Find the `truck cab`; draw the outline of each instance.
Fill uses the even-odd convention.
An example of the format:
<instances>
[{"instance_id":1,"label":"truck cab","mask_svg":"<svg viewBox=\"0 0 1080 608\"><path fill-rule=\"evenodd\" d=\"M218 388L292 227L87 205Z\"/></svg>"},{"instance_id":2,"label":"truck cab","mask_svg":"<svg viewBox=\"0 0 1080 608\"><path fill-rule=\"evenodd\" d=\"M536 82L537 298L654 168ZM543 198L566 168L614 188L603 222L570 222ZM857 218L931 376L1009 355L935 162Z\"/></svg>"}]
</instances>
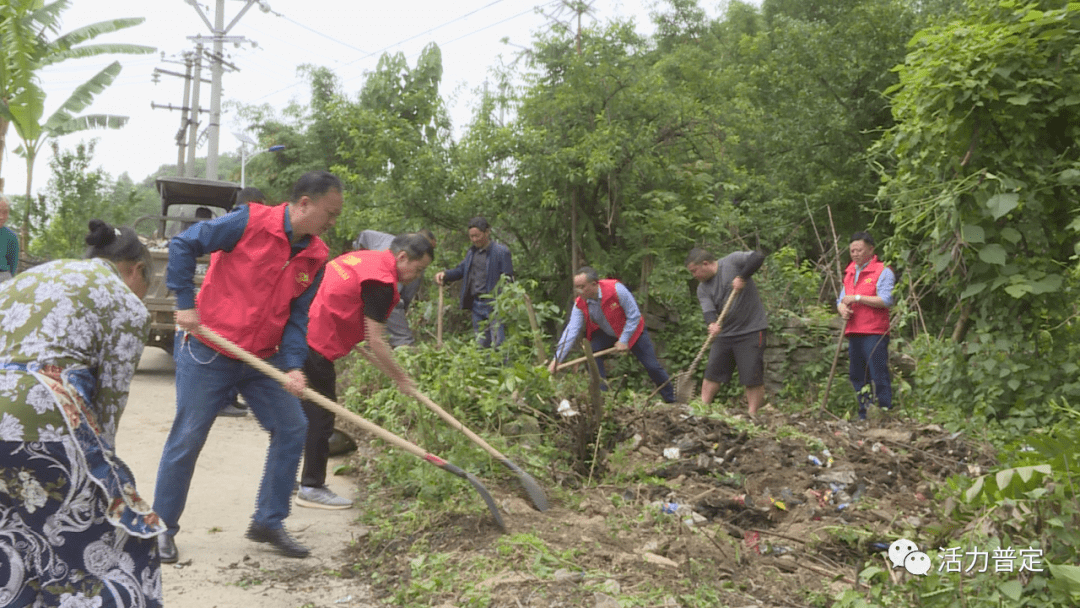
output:
<instances>
[{"instance_id":1,"label":"truck cab","mask_svg":"<svg viewBox=\"0 0 1080 608\"><path fill-rule=\"evenodd\" d=\"M168 261L168 243L171 238L194 224L224 215L235 207L240 186L232 182L180 177L158 177L156 184L161 200L161 215L140 217L135 223L135 229L139 231L147 221L155 225L151 237L143 237L151 253L153 265L149 290L144 301L151 314L152 322L146 345L159 347L172 353L175 330L174 316L175 297L170 293L166 284L166 272ZM210 261L210 256L202 256L197 262L195 281L196 291L201 284Z\"/></svg>"}]
</instances>

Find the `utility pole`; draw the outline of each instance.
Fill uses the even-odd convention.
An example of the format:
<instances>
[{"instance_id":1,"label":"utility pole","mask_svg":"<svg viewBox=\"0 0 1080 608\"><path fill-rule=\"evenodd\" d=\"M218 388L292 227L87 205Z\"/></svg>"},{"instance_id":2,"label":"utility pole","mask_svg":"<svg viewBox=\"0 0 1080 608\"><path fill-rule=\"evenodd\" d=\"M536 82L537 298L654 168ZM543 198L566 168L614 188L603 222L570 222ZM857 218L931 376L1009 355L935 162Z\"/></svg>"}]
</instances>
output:
<instances>
[{"instance_id":1,"label":"utility pole","mask_svg":"<svg viewBox=\"0 0 1080 608\"><path fill-rule=\"evenodd\" d=\"M179 110L182 114L180 126L175 138L178 147L177 176L185 176L185 163L188 135L188 131L192 124L197 122L197 111L206 112L207 110L195 110L192 106L192 81L195 77L193 71L197 59L192 52L185 52L183 62L172 60L162 60L167 63L184 64L185 72L181 73L160 68L154 68L153 79L155 83L159 82L160 76L164 74L184 79L184 91L181 105L150 103L153 109ZM210 83L212 81L200 78L200 82Z\"/></svg>"},{"instance_id":2,"label":"utility pole","mask_svg":"<svg viewBox=\"0 0 1080 608\"><path fill-rule=\"evenodd\" d=\"M210 117L207 131L208 145L206 179L217 179L218 159L218 145L220 122L220 113L221 85L223 70L223 43L228 42L239 43L247 41L244 37L228 37L228 33L253 4L258 2L265 12L270 9L263 0L246 0L245 5L226 27L225 23L224 6L225 0L216 0L215 20L212 25L199 3L189 0L212 34L210 39L213 43L213 54L211 58L212 81L211 86ZM193 154L194 142L189 142L189 161L193 163ZM201 36L188 37L196 41L200 47L205 39Z\"/></svg>"},{"instance_id":3,"label":"utility pole","mask_svg":"<svg viewBox=\"0 0 1080 608\"><path fill-rule=\"evenodd\" d=\"M188 122L187 162L184 166L183 177L194 177L199 122L201 70L203 46L200 42L196 47L194 59L194 74L192 83L191 100L190 106L191 110L191 116Z\"/></svg>"}]
</instances>

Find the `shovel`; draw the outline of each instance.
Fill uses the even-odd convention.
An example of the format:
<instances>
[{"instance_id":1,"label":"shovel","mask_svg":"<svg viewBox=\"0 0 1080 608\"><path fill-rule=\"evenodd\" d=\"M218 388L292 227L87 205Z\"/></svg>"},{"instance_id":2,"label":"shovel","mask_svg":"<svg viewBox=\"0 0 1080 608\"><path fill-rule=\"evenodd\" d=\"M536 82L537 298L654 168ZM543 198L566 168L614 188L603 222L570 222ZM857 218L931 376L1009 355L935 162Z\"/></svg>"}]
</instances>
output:
<instances>
[{"instance_id":1,"label":"shovel","mask_svg":"<svg viewBox=\"0 0 1080 608\"><path fill-rule=\"evenodd\" d=\"M709 335L704 342L687 370L681 373L677 376L675 381L676 391L676 402L684 404L689 402L693 398L694 390L694 386L693 375L697 368L703 355L714 340L715 336ZM718 318L718 324L722 327L723 321L733 302L738 292L734 288L728 297Z\"/></svg>"},{"instance_id":2,"label":"shovel","mask_svg":"<svg viewBox=\"0 0 1080 608\"><path fill-rule=\"evenodd\" d=\"M384 429L309 388L305 388L302 397L388 442L450 473L467 480L479 493L489 509L499 528L505 532L507 528L491 495L476 476L424 450L420 447ZM284 385L289 381L285 373L209 329L201 326L196 334L223 349L240 360Z\"/></svg>"},{"instance_id":3,"label":"shovel","mask_svg":"<svg viewBox=\"0 0 1080 608\"><path fill-rule=\"evenodd\" d=\"M471 440L482 448L514 473L518 478L536 509L542 512L549 508L549 502L544 492L534 478L465 426L428 397L418 390L414 390L412 395L446 422L463 433Z\"/></svg>"},{"instance_id":4,"label":"shovel","mask_svg":"<svg viewBox=\"0 0 1080 608\"><path fill-rule=\"evenodd\" d=\"M844 340L846 327L848 320L844 319L840 332L840 334L831 367L821 406L822 410L827 411L827 403L837 366L838 360Z\"/></svg>"}]
</instances>

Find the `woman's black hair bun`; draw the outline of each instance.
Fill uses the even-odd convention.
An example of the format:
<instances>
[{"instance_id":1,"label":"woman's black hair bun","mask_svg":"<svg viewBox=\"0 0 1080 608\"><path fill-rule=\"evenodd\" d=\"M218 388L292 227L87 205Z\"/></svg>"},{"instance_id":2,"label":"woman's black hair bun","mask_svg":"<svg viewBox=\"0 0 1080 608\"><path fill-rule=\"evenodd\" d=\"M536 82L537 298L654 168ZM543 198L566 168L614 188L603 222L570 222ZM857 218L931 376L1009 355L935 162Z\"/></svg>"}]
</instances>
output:
<instances>
[{"instance_id":1,"label":"woman's black hair bun","mask_svg":"<svg viewBox=\"0 0 1080 608\"><path fill-rule=\"evenodd\" d=\"M98 248L106 247L116 240L118 231L105 222L99 219L92 219L89 223L89 232L85 238L85 242L88 246Z\"/></svg>"}]
</instances>

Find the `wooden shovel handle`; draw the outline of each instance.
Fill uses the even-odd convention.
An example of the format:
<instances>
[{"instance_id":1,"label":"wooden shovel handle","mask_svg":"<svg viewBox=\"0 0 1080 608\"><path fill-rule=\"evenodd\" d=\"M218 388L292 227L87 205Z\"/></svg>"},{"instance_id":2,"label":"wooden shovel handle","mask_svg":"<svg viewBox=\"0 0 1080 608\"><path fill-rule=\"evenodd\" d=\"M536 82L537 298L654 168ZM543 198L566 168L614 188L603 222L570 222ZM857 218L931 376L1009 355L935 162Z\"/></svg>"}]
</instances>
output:
<instances>
[{"instance_id":1,"label":"wooden shovel handle","mask_svg":"<svg viewBox=\"0 0 1080 608\"><path fill-rule=\"evenodd\" d=\"M588 356L583 356L557 365L556 371L584 362L588 359ZM612 347L607 349L594 353L592 357L597 358L615 352L618 348Z\"/></svg>"}]
</instances>

